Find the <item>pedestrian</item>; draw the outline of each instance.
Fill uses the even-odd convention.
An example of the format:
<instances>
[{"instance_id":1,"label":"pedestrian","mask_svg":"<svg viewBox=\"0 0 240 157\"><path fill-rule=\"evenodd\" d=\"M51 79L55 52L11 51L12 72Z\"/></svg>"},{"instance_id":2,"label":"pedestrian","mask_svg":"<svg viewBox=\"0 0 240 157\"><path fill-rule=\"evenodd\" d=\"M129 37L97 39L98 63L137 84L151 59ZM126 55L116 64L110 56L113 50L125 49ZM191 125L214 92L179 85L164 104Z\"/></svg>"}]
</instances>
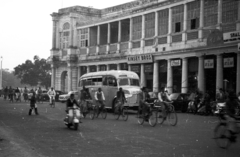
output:
<instances>
[{"instance_id":1,"label":"pedestrian","mask_svg":"<svg viewBox=\"0 0 240 157\"><path fill-rule=\"evenodd\" d=\"M38 115L38 113L36 101L36 96L35 92L33 92L31 97L30 100L30 104L29 115L31 115L33 108L34 110L36 115Z\"/></svg>"}]
</instances>

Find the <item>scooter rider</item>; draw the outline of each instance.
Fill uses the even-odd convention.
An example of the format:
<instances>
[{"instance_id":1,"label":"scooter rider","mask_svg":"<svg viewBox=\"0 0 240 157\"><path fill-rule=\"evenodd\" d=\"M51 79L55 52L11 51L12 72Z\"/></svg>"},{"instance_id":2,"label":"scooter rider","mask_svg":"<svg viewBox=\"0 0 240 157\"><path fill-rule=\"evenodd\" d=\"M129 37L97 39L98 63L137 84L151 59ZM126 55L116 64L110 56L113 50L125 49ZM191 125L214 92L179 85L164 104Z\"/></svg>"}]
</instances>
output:
<instances>
[{"instance_id":1,"label":"scooter rider","mask_svg":"<svg viewBox=\"0 0 240 157\"><path fill-rule=\"evenodd\" d=\"M52 100L55 100L56 93L54 89L53 88L52 86L51 88L47 93L50 99L50 106L52 104Z\"/></svg>"},{"instance_id":2,"label":"scooter rider","mask_svg":"<svg viewBox=\"0 0 240 157\"><path fill-rule=\"evenodd\" d=\"M80 108L79 104L77 102L74 97L74 94L73 93L69 95L71 96L67 99L66 104L66 110L68 114L69 118L68 119L68 123L72 123L73 119L73 109L72 109L74 106L75 105ZM80 110L76 110L76 115L79 120L80 120ZM81 120L80 123L82 123Z\"/></svg>"}]
</instances>

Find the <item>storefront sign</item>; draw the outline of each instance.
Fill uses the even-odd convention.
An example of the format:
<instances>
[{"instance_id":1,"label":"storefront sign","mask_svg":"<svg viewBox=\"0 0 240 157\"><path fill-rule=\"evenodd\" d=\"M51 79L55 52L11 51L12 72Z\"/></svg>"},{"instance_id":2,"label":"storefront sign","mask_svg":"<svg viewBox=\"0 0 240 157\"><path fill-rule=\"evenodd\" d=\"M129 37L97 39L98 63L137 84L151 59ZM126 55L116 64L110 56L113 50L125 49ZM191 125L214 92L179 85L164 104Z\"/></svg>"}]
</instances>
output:
<instances>
[{"instance_id":1,"label":"storefront sign","mask_svg":"<svg viewBox=\"0 0 240 157\"><path fill-rule=\"evenodd\" d=\"M239 42L240 40L240 31L234 31L236 32L232 32L224 33L223 35L225 45L227 43L235 42Z\"/></svg>"},{"instance_id":2,"label":"storefront sign","mask_svg":"<svg viewBox=\"0 0 240 157\"><path fill-rule=\"evenodd\" d=\"M152 64L148 64L144 65L144 72L153 72L153 69Z\"/></svg>"},{"instance_id":3,"label":"storefront sign","mask_svg":"<svg viewBox=\"0 0 240 157\"><path fill-rule=\"evenodd\" d=\"M140 66L138 65L132 65L131 67L131 71L138 73L140 72Z\"/></svg>"},{"instance_id":4,"label":"storefront sign","mask_svg":"<svg viewBox=\"0 0 240 157\"><path fill-rule=\"evenodd\" d=\"M142 55L128 56L127 60L128 58L128 62L129 64L142 63L149 63L153 62L153 58L151 54L144 54Z\"/></svg>"},{"instance_id":5,"label":"storefront sign","mask_svg":"<svg viewBox=\"0 0 240 157\"><path fill-rule=\"evenodd\" d=\"M212 59L206 59L208 60L204 60L204 68L207 69L214 68L214 60Z\"/></svg>"},{"instance_id":6,"label":"storefront sign","mask_svg":"<svg viewBox=\"0 0 240 157\"><path fill-rule=\"evenodd\" d=\"M180 66L181 64L181 60L171 60L171 66Z\"/></svg>"},{"instance_id":7,"label":"storefront sign","mask_svg":"<svg viewBox=\"0 0 240 157\"><path fill-rule=\"evenodd\" d=\"M233 67L234 67L234 58L224 58L224 68Z\"/></svg>"}]
</instances>

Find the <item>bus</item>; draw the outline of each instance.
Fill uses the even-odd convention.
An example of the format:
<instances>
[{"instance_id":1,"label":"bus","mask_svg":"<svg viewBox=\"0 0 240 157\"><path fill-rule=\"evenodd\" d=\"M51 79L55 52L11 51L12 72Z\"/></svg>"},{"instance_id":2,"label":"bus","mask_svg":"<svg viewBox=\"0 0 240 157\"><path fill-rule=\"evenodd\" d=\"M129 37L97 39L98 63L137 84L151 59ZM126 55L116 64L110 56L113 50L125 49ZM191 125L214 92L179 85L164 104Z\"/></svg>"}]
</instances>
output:
<instances>
[{"instance_id":1,"label":"bus","mask_svg":"<svg viewBox=\"0 0 240 157\"><path fill-rule=\"evenodd\" d=\"M139 104L138 103L138 95L141 91L141 89L139 83L139 79L138 75L134 72L130 71L118 70L111 70L109 71L105 71L93 72L85 74L80 77L78 81L78 88L79 94L83 88L83 86L88 89L93 100L95 100L94 96L96 91L100 88L101 88L104 94L105 98L105 107L108 109L114 109L116 101L116 93L121 86L125 94L125 96L127 100L127 104L123 104L133 109L137 109Z\"/></svg>"}]
</instances>

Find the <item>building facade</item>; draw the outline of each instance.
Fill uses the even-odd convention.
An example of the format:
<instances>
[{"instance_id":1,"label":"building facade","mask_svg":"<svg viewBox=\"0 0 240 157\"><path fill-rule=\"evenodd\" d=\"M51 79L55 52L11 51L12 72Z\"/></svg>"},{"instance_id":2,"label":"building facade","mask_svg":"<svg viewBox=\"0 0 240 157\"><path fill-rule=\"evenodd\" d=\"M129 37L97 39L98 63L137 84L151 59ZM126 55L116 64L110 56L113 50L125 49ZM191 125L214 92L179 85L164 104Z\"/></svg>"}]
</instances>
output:
<instances>
[{"instance_id":1,"label":"building facade","mask_svg":"<svg viewBox=\"0 0 240 157\"><path fill-rule=\"evenodd\" d=\"M197 88L204 92L208 91L214 96L217 88L240 92L240 50L239 46L240 40L240 1L236 0L139 0L100 10L79 6L75 6L61 9L56 13L52 13L53 25L52 45L50 61L52 68L52 86L59 90L66 91L77 90L78 78L82 75L89 72L109 70L113 69L118 70L130 70L136 72L140 78L141 86L145 86L154 91L158 91L162 87L166 87L170 93L176 92L180 92L184 93L191 92Z\"/></svg>"}]
</instances>

